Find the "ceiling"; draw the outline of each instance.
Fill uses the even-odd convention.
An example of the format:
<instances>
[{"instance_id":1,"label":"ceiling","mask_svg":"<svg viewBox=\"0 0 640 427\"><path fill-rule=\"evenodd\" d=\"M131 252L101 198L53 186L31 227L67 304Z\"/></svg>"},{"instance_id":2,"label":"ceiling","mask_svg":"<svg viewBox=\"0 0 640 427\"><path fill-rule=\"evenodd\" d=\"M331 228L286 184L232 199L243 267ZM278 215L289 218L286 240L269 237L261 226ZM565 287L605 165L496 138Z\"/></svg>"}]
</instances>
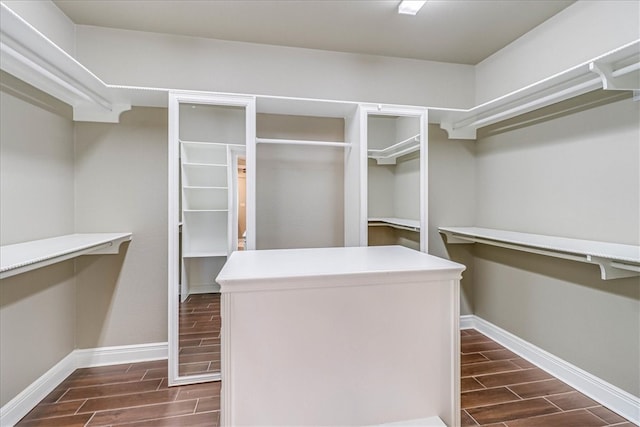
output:
<instances>
[{"instance_id":1,"label":"ceiling","mask_svg":"<svg viewBox=\"0 0 640 427\"><path fill-rule=\"evenodd\" d=\"M53 0L57 5L75 24L184 35L226 40L345 52L430 60L474 65L548 19L574 2L566 0L429 0L416 17L396 13L399 0L99 0L88 1L68 0Z\"/></svg>"}]
</instances>

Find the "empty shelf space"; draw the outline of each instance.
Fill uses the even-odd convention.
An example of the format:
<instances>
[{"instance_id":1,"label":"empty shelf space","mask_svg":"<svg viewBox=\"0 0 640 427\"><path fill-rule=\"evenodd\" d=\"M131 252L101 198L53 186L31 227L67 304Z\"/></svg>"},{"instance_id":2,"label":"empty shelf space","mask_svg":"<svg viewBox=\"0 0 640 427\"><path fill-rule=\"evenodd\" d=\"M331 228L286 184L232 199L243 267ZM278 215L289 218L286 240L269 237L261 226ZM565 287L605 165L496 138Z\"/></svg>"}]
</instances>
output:
<instances>
[{"instance_id":1,"label":"empty shelf space","mask_svg":"<svg viewBox=\"0 0 640 427\"><path fill-rule=\"evenodd\" d=\"M118 253L120 244L131 239L133 233L79 233L9 245L0 247L0 278L4 278L63 261L82 255L111 254Z\"/></svg>"},{"instance_id":2,"label":"empty shelf space","mask_svg":"<svg viewBox=\"0 0 640 427\"><path fill-rule=\"evenodd\" d=\"M368 226L387 226L399 229L407 230L412 231L420 231L420 221L416 220L400 218L396 218L388 217L384 218L380 217L381 218L368 218Z\"/></svg>"},{"instance_id":3,"label":"empty shelf space","mask_svg":"<svg viewBox=\"0 0 640 427\"><path fill-rule=\"evenodd\" d=\"M256 138L256 143L269 144L294 145L324 146L327 147L338 147L343 148L350 147L350 144L344 142L328 141L301 140L281 139Z\"/></svg>"},{"instance_id":4,"label":"empty shelf space","mask_svg":"<svg viewBox=\"0 0 640 427\"><path fill-rule=\"evenodd\" d=\"M601 272L601 278L605 280L636 276L640 275L640 246L613 243L534 234L475 227L439 227L439 231L447 236L447 242L451 244L468 243L479 243L544 255L599 265Z\"/></svg>"}]
</instances>

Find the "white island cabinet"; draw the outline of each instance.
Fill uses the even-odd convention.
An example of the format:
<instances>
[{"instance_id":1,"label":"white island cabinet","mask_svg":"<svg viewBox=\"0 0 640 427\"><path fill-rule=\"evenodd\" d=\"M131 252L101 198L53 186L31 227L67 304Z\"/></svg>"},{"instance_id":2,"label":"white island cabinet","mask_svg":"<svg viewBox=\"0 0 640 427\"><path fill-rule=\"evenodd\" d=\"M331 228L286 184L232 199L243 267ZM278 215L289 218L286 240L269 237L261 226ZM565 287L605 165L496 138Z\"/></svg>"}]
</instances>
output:
<instances>
[{"instance_id":1,"label":"white island cabinet","mask_svg":"<svg viewBox=\"0 0 640 427\"><path fill-rule=\"evenodd\" d=\"M222 425L276 425L280 426L323 425L376 425L413 420L437 421L439 417L447 426L459 425L459 281L465 266L400 246L378 246L250 251L233 253L217 278L222 291Z\"/></svg>"}]
</instances>

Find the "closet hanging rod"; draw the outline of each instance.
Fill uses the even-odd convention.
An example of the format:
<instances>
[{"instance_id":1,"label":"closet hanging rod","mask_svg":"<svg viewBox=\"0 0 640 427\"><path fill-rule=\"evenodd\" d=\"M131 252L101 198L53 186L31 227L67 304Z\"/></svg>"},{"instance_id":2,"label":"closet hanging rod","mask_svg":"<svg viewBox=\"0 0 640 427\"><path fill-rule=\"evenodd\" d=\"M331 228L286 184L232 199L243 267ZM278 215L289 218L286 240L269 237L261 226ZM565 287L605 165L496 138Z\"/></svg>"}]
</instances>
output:
<instances>
[{"instance_id":1,"label":"closet hanging rod","mask_svg":"<svg viewBox=\"0 0 640 427\"><path fill-rule=\"evenodd\" d=\"M345 142L325 141L298 140L281 139L256 138L256 143L269 144L294 145L324 146L330 147L334 147L349 148L350 144Z\"/></svg>"}]
</instances>

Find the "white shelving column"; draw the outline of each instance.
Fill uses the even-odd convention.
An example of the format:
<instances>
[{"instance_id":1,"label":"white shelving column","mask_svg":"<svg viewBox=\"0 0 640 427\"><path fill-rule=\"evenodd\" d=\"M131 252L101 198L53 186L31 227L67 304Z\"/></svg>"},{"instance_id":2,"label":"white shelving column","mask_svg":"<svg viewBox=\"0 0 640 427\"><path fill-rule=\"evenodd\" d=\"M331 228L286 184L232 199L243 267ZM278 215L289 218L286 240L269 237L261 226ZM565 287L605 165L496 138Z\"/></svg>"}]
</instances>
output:
<instances>
[{"instance_id":1,"label":"white shelving column","mask_svg":"<svg viewBox=\"0 0 640 427\"><path fill-rule=\"evenodd\" d=\"M250 163L247 153L247 139L255 140L255 101L254 97L188 92L170 93L169 108L169 194L168 201L169 235L168 239L169 287L169 384L174 385L220 379L219 374L211 374L180 377L177 368L179 326L178 322L179 302L185 300L190 294L219 292L220 288L215 279L231 252L238 249L238 187L237 172L238 158L243 157ZM248 220L246 226L248 236L253 234L253 224Z\"/></svg>"}]
</instances>

